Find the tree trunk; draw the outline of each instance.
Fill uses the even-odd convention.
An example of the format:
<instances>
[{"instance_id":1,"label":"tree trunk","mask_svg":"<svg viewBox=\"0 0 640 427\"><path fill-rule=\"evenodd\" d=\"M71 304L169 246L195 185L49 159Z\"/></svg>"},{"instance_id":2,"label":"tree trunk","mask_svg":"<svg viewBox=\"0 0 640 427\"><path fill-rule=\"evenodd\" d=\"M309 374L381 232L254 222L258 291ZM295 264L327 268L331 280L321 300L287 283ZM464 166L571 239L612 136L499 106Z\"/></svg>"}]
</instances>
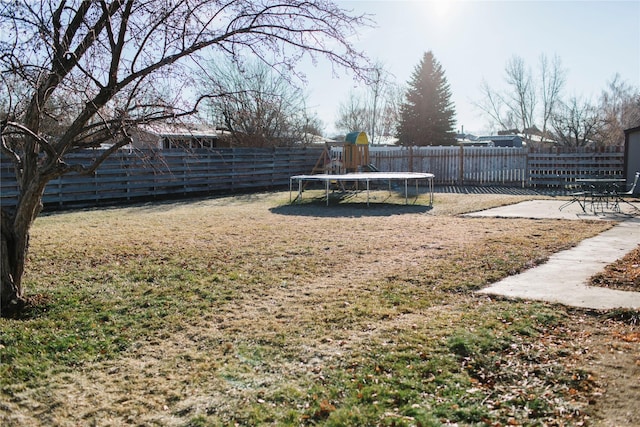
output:
<instances>
[{"instance_id":1,"label":"tree trunk","mask_svg":"<svg viewBox=\"0 0 640 427\"><path fill-rule=\"evenodd\" d=\"M0 285L0 317L14 317L25 307L26 303L22 281L28 249L30 228L42 207L42 196L48 179L35 179L22 195L15 210L1 209L1 230L0 256L1 260Z\"/></svg>"},{"instance_id":2,"label":"tree trunk","mask_svg":"<svg viewBox=\"0 0 640 427\"><path fill-rule=\"evenodd\" d=\"M10 214L3 210L1 216L1 252L0 250L1 261L0 315L3 317L11 317L16 315L24 308L26 301L23 295L23 290L21 284L22 273L24 270L24 262L26 254L26 235L21 239L17 234ZM25 249L20 249L21 245Z\"/></svg>"}]
</instances>

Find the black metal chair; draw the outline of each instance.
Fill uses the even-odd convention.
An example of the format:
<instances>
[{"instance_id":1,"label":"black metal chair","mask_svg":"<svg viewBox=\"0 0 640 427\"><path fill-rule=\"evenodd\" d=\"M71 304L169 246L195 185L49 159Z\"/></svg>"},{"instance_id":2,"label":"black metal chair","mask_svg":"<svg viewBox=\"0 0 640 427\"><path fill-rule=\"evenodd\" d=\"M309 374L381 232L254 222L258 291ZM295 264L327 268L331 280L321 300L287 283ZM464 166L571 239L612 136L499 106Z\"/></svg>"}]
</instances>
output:
<instances>
[{"instance_id":1,"label":"black metal chair","mask_svg":"<svg viewBox=\"0 0 640 427\"><path fill-rule=\"evenodd\" d=\"M586 191L581 186L582 190L580 191L575 191L568 194L571 199L559 207L560 212L564 208L572 204L577 202L580 207L585 214L586 212L586 203L587 199L590 195L590 192Z\"/></svg>"},{"instance_id":2,"label":"black metal chair","mask_svg":"<svg viewBox=\"0 0 640 427\"><path fill-rule=\"evenodd\" d=\"M627 197L636 197L637 195L635 194L637 186L640 176L640 172L636 172L635 175L634 180L629 190L622 192L617 193L616 202L619 211L619 202L623 202L633 207L636 211L640 211L640 209L631 203L627 200L624 199Z\"/></svg>"},{"instance_id":3,"label":"black metal chair","mask_svg":"<svg viewBox=\"0 0 640 427\"><path fill-rule=\"evenodd\" d=\"M619 211L619 207L615 199L615 191L612 184L594 185L593 183L590 187L591 207L594 214L597 214L598 210L603 213L606 206L608 209L611 206L614 211Z\"/></svg>"},{"instance_id":4,"label":"black metal chair","mask_svg":"<svg viewBox=\"0 0 640 427\"><path fill-rule=\"evenodd\" d=\"M640 172L636 172L634 180L630 189L624 192L618 193L620 197L630 196L634 196L635 194L636 187L640 176Z\"/></svg>"}]
</instances>

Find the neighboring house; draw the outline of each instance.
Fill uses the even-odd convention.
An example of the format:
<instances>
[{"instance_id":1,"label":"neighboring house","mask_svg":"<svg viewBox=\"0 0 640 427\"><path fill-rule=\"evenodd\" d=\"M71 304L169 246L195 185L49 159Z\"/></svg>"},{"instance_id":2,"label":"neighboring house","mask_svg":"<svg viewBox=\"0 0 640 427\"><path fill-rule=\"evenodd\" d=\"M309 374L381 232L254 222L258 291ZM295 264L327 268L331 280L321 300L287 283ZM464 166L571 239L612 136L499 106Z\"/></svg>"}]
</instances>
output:
<instances>
[{"instance_id":1,"label":"neighboring house","mask_svg":"<svg viewBox=\"0 0 640 427\"><path fill-rule=\"evenodd\" d=\"M327 143L334 142L331 139L318 135L310 133L303 133L300 139L294 145L321 145Z\"/></svg>"},{"instance_id":2,"label":"neighboring house","mask_svg":"<svg viewBox=\"0 0 640 427\"><path fill-rule=\"evenodd\" d=\"M455 136L459 145L468 146L505 147L523 147L554 146L558 144L557 141L544 136L535 126L526 130L526 133L521 133L516 129L498 131L496 135L490 135L478 136L470 134L460 133Z\"/></svg>"},{"instance_id":3,"label":"neighboring house","mask_svg":"<svg viewBox=\"0 0 640 427\"><path fill-rule=\"evenodd\" d=\"M493 142L494 147L523 147L523 139L518 135L512 135L502 135L480 136L478 137L477 141L481 142L484 141L489 141Z\"/></svg>"},{"instance_id":4,"label":"neighboring house","mask_svg":"<svg viewBox=\"0 0 640 427\"><path fill-rule=\"evenodd\" d=\"M154 124L142 126L132 131L133 143L133 148L144 149L157 149L164 150L180 148L185 149L212 148L228 146L225 136L229 133L208 125L188 123L180 124L154 123Z\"/></svg>"},{"instance_id":5,"label":"neighboring house","mask_svg":"<svg viewBox=\"0 0 640 427\"><path fill-rule=\"evenodd\" d=\"M458 144L462 146L473 147L494 147L492 140L484 140L480 141L478 137L474 135L470 134L458 133L460 134L456 134L456 140Z\"/></svg>"},{"instance_id":6,"label":"neighboring house","mask_svg":"<svg viewBox=\"0 0 640 427\"><path fill-rule=\"evenodd\" d=\"M470 134L458 134L456 137L458 144L463 146L482 147L523 147L523 140L521 136L513 134L503 135L499 134L495 135L478 136Z\"/></svg>"},{"instance_id":7,"label":"neighboring house","mask_svg":"<svg viewBox=\"0 0 640 427\"><path fill-rule=\"evenodd\" d=\"M235 142L231 136L231 132L224 130L205 124L183 123L178 124L157 123L150 125L141 126L131 132L133 139L133 147L138 149L149 148L164 150L175 149L196 149L219 148L227 148L233 146ZM293 145L300 145L321 144L328 140L318 135L308 134L303 134L300 140L293 143Z\"/></svg>"}]
</instances>

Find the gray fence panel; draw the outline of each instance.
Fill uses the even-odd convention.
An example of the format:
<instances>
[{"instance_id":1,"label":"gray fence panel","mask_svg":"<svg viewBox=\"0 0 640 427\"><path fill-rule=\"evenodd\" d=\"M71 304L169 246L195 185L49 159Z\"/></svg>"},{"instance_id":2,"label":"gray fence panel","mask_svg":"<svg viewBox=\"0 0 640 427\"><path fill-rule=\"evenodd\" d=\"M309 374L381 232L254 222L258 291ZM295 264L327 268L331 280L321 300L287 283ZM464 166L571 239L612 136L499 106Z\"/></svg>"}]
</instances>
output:
<instances>
[{"instance_id":1,"label":"gray fence panel","mask_svg":"<svg viewBox=\"0 0 640 427\"><path fill-rule=\"evenodd\" d=\"M319 147L267 149L238 148L186 151L182 150L119 152L107 159L93 175L69 174L49 182L42 197L45 208L57 208L77 206L92 206L115 203L121 201L137 201L188 196L192 195L220 193L288 187L290 175L309 173L322 152ZM16 205L18 192L12 163L3 155L0 159L1 182L0 187L0 201L3 206ZM68 156L67 163L87 165L99 155L100 151L86 151Z\"/></svg>"},{"instance_id":2,"label":"gray fence panel","mask_svg":"<svg viewBox=\"0 0 640 427\"><path fill-rule=\"evenodd\" d=\"M583 148L570 150L533 151L528 154L529 170L528 185L534 187L572 187L576 179L593 177L598 176L602 177L623 178L624 164L624 156L623 147L607 147L596 150Z\"/></svg>"},{"instance_id":3,"label":"gray fence panel","mask_svg":"<svg viewBox=\"0 0 640 427\"><path fill-rule=\"evenodd\" d=\"M178 150L129 152L119 152L107 159L92 176L70 174L50 182L46 187L43 199L46 208L101 205L125 201L138 201L206 194L288 187L290 176L310 173L322 153L322 148L309 147L305 148L238 148L206 149L191 151ZM371 164L381 171L396 172L429 172L435 174L435 183L441 185L511 185L537 187L571 187L576 179L597 176L624 177L624 147L609 147L604 149L542 150L530 150L526 148L480 147L381 147L371 146L369 155ZM17 203L18 189L12 164L6 156L0 156L0 202L4 207ZM95 150L69 155L68 163L88 164L101 153Z\"/></svg>"},{"instance_id":4,"label":"gray fence panel","mask_svg":"<svg viewBox=\"0 0 640 427\"><path fill-rule=\"evenodd\" d=\"M482 185L492 184L511 185L524 185L526 180L527 150L520 148L496 148L450 146L446 147L373 147L370 151L370 162L381 171L396 171L427 172L435 174L435 183L445 185L461 185L465 184Z\"/></svg>"}]
</instances>

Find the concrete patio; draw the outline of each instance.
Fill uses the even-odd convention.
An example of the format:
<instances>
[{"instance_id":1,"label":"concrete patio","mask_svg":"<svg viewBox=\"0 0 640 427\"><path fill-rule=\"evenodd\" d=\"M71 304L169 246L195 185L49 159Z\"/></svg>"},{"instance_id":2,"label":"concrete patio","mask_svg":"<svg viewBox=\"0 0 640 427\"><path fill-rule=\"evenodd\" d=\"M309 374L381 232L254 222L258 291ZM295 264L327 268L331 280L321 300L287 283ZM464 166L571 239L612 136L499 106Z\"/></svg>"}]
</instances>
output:
<instances>
[{"instance_id":1,"label":"concrete patio","mask_svg":"<svg viewBox=\"0 0 640 427\"><path fill-rule=\"evenodd\" d=\"M623 257L640 244L640 203L621 205L621 212L606 211L598 214L584 213L576 202L560 211L559 207L566 201L556 200L533 200L469 214L467 216L484 217L585 220L612 221L620 222L612 228L592 238L584 240L574 248L554 254L546 263L517 275L508 277L479 291L482 294L499 295L512 298L519 298L552 302L571 306L594 309L640 309L640 292L629 292L597 287L587 286L589 278L601 271L609 264Z\"/></svg>"}]
</instances>

